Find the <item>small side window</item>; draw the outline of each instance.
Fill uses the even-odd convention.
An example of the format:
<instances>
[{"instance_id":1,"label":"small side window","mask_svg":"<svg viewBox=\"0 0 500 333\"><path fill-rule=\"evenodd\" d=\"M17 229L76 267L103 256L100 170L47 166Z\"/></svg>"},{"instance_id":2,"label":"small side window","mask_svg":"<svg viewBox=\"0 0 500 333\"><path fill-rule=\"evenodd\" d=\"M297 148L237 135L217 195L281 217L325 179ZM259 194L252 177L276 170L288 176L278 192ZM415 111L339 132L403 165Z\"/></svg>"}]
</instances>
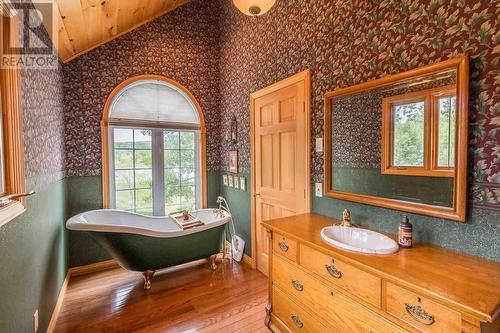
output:
<instances>
[{"instance_id":1,"label":"small side window","mask_svg":"<svg viewBox=\"0 0 500 333\"><path fill-rule=\"evenodd\" d=\"M435 88L388 97L382 100L382 174L442 177L453 177L454 173L455 140L456 124L456 85Z\"/></svg>"},{"instance_id":2,"label":"small side window","mask_svg":"<svg viewBox=\"0 0 500 333\"><path fill-rule=\"evenodd\" d=\"M392 109L392 116L393 132L394 136L393 141L393 158L394 166L399 167L424 167L425 129L425 100L418 100L399 104L393 104Z\"/></svg>"},{"instance_id":3,"label":"small side window","mask_svg":"<svg viewBox=\"0 0 500 333\"><path fill-rule=\"evenodd\" d=\"M24 199L9 196L21 193L25 191L22 119L20 96L20 73L19 68L5 67L0 67L0 110L1 114L0 129L0 226L8 222L25 211L24 203ZM3 42L0 48L0 55L2 58L5 54L3 46L7 45L16 46L19 42L19 24L17 16L11 17L0 16ZM8 54L8 58L14 55Z\"/></svg>"},{"instance_id":4,"label":"small side window","mask_svg":"<svg viewBox=\"0 0 500 333\"><path fill-rule=\"evenodd\" d=\"M437 156L436 158L437 164L434 168L444 168L453 169L455 162L455 137L456 115L456 96L452 95L437 96L437 108L436 112L437 130Z\"/></svg>"}]
</instances>

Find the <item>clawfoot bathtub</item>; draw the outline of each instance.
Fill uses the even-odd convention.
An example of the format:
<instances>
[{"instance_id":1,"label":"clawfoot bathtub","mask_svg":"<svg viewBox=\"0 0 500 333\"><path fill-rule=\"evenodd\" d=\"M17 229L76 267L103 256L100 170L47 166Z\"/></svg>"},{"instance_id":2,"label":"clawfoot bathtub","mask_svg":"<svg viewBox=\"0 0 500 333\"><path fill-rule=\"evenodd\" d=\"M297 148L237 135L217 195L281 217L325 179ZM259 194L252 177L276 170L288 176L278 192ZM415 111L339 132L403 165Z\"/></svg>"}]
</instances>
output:
<instances>
[{"instance_id":1,"label":"clawfoot bathtub","mask_svg":"<svg viewBox=\"0 0 500 333\"><path fill-rule=\"evenodd\" d=\"M221 250L225 224L230 221L230 214L224 211L209 209L202 209L190 212L204 223L204 225L185 230L181 229L170 217L151 217L118 210L103 209L90 211L74 216L67 221L66 225L69 230L87 232L125 269L142 272L145 280L144 289L150 289L153 276L157 270L209 257L211 269L216 269L215 258Z\"/></svg>"}]
</instances>

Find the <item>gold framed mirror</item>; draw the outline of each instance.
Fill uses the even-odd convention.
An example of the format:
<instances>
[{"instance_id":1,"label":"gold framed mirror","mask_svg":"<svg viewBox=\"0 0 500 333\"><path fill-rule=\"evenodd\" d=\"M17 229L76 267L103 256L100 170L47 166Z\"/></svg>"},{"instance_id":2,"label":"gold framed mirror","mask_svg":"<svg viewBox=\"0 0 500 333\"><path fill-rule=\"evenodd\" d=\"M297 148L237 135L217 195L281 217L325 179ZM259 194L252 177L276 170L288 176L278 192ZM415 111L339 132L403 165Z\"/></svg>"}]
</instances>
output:
<instances>
[{"instance_id":1,"label":"gold framed mirror","mask_svg":"<svg viewBox=\"0 0 500 333\"><path fill-rule=\"evenodd\" d=\"M445 61L326 93L324 125L325 145L324 173L325 195L329 197L463 222L466 217L467 193L468 99L469 82L468 55L462 55Z\"/></svg>"}]
</instances>

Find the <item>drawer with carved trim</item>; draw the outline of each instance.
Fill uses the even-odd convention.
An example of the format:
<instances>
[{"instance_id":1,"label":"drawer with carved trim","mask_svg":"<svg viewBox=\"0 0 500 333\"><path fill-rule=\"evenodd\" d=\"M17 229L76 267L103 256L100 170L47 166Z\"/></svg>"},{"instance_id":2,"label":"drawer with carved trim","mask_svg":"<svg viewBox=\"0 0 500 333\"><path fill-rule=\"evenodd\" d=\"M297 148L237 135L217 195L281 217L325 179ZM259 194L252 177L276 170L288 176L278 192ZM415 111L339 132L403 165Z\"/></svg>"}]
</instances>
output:
<instances>
[{"instance_id":1,"label":"drawer with carved trim","mask_svg":"<svg viewBox=\"0 0 500 333\"><path fill-rule=\"evenodd\" d=\"M309 332L313 333L330 332L315 316L309 313L289 298L285 293L275 286L273 286L272 293L273 309L273 313L282 321L294 332Z\"/></svg>"},{"instance_id":2,"label":"drawer with carved trim","mask_svg":"<svg viewBox=\"0 0 500 333\"><path fill-rule=\"evenodd\" d=\"M456 333L461 332L461 314L447 307L411 291L388 282L387 281L385 289L385 304L387 313L392 315L423 332L436 333Z\"/></svg>"},{"instance_id":3,"label":"drawer with carved trim","mask_svg":"<svg viewBox=\"0 0 500 333\"><path fill-rule=\"evenodd\" d=\"M277 256L273 256L272 276L273 284L277 286L300 305L309 310L323 320L325 325L329 326L337 332L348 333L402 333L407 331L399 327L372 311L356 302L341 294L336 290L319 281L313 276L304 271L288 261Z\"/></svg>"},{"instance_id":4,"label":"drawer with carved trim","mask_svg":"<svg viewBox=\"0 0 500 333\"><path fill-rule=\"evenodd\" d=\"M273 249L274 253L281 255L295 262L297 261L297 242L294 240L281 235L277 233L273 233Z\"/></svg>"},{"instance_id":5,"label":"drawer with carved trim","mask_svg":"<svg viewBox=\"0 0 500 333\"><path fill-rule=\"evenodd\" d=\"M381 279L369 273L355 267L342 261L310 248L301 244L300 247L300 265L305 268L319 275L329 282L348 291L357 297L379 308L381 301Z\"/></svg>"}]
</instances>

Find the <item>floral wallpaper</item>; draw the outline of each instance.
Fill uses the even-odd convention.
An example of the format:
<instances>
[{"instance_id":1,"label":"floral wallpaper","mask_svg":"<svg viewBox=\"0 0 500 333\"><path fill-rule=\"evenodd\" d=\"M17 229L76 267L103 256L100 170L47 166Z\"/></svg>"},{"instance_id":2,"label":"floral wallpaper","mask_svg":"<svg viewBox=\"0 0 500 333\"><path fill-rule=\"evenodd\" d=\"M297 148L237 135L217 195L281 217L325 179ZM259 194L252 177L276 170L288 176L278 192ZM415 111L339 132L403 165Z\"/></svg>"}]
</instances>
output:
<instances>
[{"instance_id":1,"label":"floral wallpaper","mask_svg":"<svg viewBox=\"0 0 500 333\"><path fill-rule=\"evenodd\" d=\"M64 147L64 112L63 89L63 73L62 64L58 62L57 69L21 69L20 75L22 112L23 112L23 125L25 164L25 176L27 180L27 190L40 190L45 186L64 177L65 164ZM30 18L35 26L39 18L32 10ZM51 43L49 36L45 34L43 43ZM25 6L32 6L30 2ZM25 31L23 26L20 31Z\"/></svg>"},{"instance_id":2,"label":"floral wallpaper","mask_svg":"<svg viewBox=\"0 0 500 333\"><path fill-rule=\"evenodd\" d=\"M64 65L64 91L65 113L66 158L68 175L84 176L101 174L101 141L100 122L105 101L113 88L126 79L141 74L160 74L177 81L189 89L200 104L204 114L207 130L207 170L217 170L219 163L219 124L220 120L219 101L219 17L213 7L216 1L194 1L166 15L92 51L77 58Z\"/></svg>"},{"instance_id":3,"label":"floral wallpaper","mask_svg":"<svg viewBox=\"0 0 500 333\"><path fill-rule=\"evenodd\" d=\"M327 0L307 1L300 0L280 1L264 16L255 18L244 16L234 8L230 1L221 0L221 59L220 63L222 135L228 132L232 115L238 115L240 139L236 145L223 145L222 169L227 169L227 150L239 149L240 167L248 173L250 164L249 111L249 93L308 68L312 69L312 137L323 136L323 96L326 91L348 86L444 60L466 52L471 56L470 71L470 185L471 199L476 206L500 209L500 21L499 1L431 0L422 1L410 0L397 1L393 0L372 1L350 0L331 1ZM312 152L313 181L323 181L323 155Z\"/></svg>"}]
</instances>

